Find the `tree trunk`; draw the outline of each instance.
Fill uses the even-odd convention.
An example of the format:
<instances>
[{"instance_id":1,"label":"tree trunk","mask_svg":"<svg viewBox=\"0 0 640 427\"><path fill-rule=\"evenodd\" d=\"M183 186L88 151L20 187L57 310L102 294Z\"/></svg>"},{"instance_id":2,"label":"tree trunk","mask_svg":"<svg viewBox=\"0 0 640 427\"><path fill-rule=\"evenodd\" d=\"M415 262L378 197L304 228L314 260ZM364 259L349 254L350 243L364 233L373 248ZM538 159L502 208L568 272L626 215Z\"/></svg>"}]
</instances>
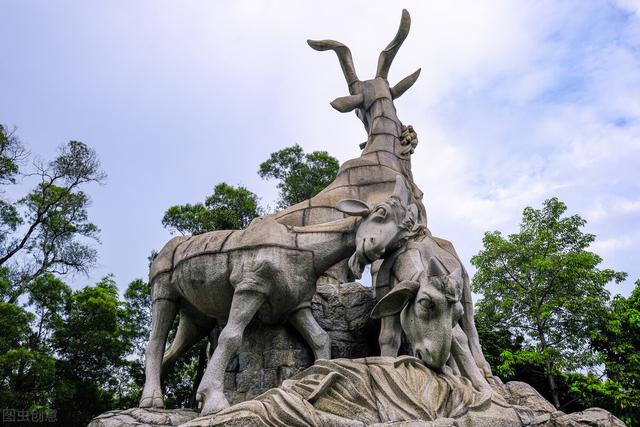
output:
<instances>
[{"instance_id":1,"label":"tree trunk","mask_svg":"<svg viewBox=\"0 0 640 427\"><path fill-rule=\"evenodd\" d=\"M542 322L538 318L537 325L538 333L540 341L541 351L545 358L545 372L550 389L550 391L552 398L553 404L558 410L560 407L559 392L554 375L550 372L552 372L552 365L551 361L546 358L545 352L547 348L547 344L545 335L542 326Z\"/></svg>"}]
</instances>

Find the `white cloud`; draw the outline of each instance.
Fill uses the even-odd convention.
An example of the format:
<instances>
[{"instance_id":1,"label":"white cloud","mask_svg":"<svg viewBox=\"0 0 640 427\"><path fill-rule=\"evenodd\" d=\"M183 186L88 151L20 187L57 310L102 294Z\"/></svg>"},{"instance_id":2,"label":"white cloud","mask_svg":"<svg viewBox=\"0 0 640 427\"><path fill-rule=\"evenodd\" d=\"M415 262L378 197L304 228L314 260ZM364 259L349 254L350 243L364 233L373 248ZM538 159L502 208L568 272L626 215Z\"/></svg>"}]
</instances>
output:
<instances>
[{"instance_id":1,"label":"white cloud","mask_svg":"<svg viewBox=\"0 0 640 427\"><path fill-rule=\"evenodd\" d=\"M615 4L622 9L626 10L637 15L640 15L640 0L614 0Z\"/></svg>"},{"instance_id":2,"label":"white cloud","mask_svg":"<svg viewBox=\"0 0 640 427\"><path fill-rule=\"evenodd\" d=\"M607 262L640 277L640 267L627 262L634 245L612 243L628 229L640 229L637 204L640 199L637 166L640 162L640 20L638 1L598 2L513 1L465 2L380 1L348 2L334 0L316 4L290 1L138 2L122 7L75 6L64 12L56 6L38 13L19 7L7 12L6 29L0 29L0 46L13 63L0 71L11 108L0 108L1 119L21 127L25 140L59 143L76 135L97 148L112 178L93 198L104 231L103 268L96 276L114 271L122 281L144 274L146 254L166 237L158 221L167 205L202 199L216 182L243 183L271 202L277 191L256 176L257 165L275 150L299 142L307 151L325 149L343 161L358 155L357 145L365 139L361 124L352 114L341 115L329 107L328 102L347 93L334 53L312 51L305 43L305 38L332 38L350 45L359 77L372 78L379 53L396 32L402 6L411 11L412 31L390 69L391 84L422 66L422 74L415 86L396 102L400 119L415 126L420 140L413 162L415 179L424 192L433 233L452 240L465 260L478 251L484 230L514 231L525 206L539 207L543 199L557 195L568 204L570 212L584 215L611 257ZM131 244L128 224L135 224L141 237ZM625 220L618 226L607 219Z\"/></svg>"},{"instance_id":3,"label":"white cloud","mask_svg":"<svg viewBox=\"0 0 640 427\"><path fill-rule=\"evenodd\" d=\"M611 255L618 251L637 247L640 242L640 236L637 235L633 236L622 236L600 240L593 243L588 250L605 255Z\"/></svg>"},{"instance_id":4,"label":"white cloud","mask_svg":"<svg viewBox=\"0 0 640 427\"><path fill-rule=\"evenodd\" d=\"M610 198L605 201L600 201L589 209L586 214L586 218L591 221L600 221L621 215L640 214L640 200L630 200L622 198Z\"/></svg>"}]
</instances>

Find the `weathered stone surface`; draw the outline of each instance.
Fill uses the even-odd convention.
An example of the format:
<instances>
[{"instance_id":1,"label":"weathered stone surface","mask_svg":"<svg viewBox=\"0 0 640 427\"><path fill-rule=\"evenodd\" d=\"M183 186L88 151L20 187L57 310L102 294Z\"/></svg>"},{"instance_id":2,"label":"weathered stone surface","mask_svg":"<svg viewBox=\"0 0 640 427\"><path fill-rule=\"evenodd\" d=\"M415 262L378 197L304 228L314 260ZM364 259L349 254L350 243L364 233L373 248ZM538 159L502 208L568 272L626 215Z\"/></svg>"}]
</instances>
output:
<instances>
[{"instance_id":1,"label":"weathered stone surface","mask_svg":"<svg viewBox=\"0 0 640 427\"><path fill-rule=\"evenodd\" d=\"M397 355L397 344L404 331L418 358L435 370L441 370L451 357L455 363L455 370L470 379L476 388L490 388L488 378L492 377L491 369L482 352L475 324L469 277L451 242L426 234L410 241L402 248L382 262L376 280L376 296L379 300L372 314L373 317L383 319L380 335L381 355ZM427 300L429 305L428 310L430 314L426 317L424 304Z\"/></svg>"},{"instance_id":2,"label":"weathered stone surface","mask_svg":"<svg viewBox=\"0 0 640 427\"><path fill-rule=\"evenodd\" d=\"M338 263L350 257L348 267L358 278L365 265L395 250L403 242L419 233L426 224L426 211L421 201L422 193L417 191L411 172L410 157L417 143L415 133L398 119L393 101L410 88L419 76L419 70L391 87L386 77L394 57L409 32L410 24L409 12L403 10L399 29L391 44L381 52L375 77L365 81L358 80L347 47L334 41L308 41L315 50L335 50L350 87L350 96L338 98L331 104L342 113L356 109L369 135L360 159L342 166L334 183L312 198L282 212L256 219L245 230L219 231L173 240L161 250L151 269L150 281L153 285L153 327L146 353L146 381L140 403L140 407L163 407L160 376L164 353L164 339L177 311L181 311L181 326L165 360L169 364L183 353L191 342L197 341L193 334L211 331L215 324L228 322L232 326L221 336L197 392L198 399L204 401L203 412L211 413L228 406L221 385L227 381L226 372L235 372L236 366L227 367L238 346L244 328L255 316L265 323L273 324L283 320L292 321L320 358L329 358L326 335L317 324L308 308L316 281L329 269L346 273L345 265ZM336 356L345 357L367 350L365 346L348 342L348 333L364 314L366 307L358 307L346 315L327 316L335 320L336 341L347 345L336 346ZM290 349L269 351L262 363L265 369L293 368L299 365ZM363 217L359 225L344 230L312 229L343 218L345 214ZM250 385L262 370L238 372L237 386L241 393L250 393ZM368 221L376 227L367 240L356 238L355 227L361 230ZM288 375L279 370L277 374L260 375L260 384ZM380 160L378 152L389 153L384 164ZM333 277L340 280L344 274L335 273ZM232 299L235 309L230 310ZM396 185L392 195L389 190Z\"/></svg>"},{"instance_id":3,"label":"weathered stone surface","mask_svg":"<svg viewBox=\"0 0 640 427\"><path fill-rule=\"evenodd\" d=\"M375 301L371 288L365 287L358 283L352 282L336 285L321 285L317 286L317 292L312 301L312 310L321 327L329 333L332 341L332 357L360 358L377 354L377 341L378 327L376 322L370 319L369 315L375 305Z\"/></svg>"},{"instance_id":4,"label":"weathered stone surface","mask_svg":"<svg viewBox=\"0 0 640 427\"><path fill-rule=\"evenodd\" d=\"M215 426L242 425L294 426L298 425L347 427L356 426L463 426L514 427L523 425L517 409L508 404L498 393L476 390L469 380L449 373L437 373L424 365L418 358L404 356L399 358L375 357L352 360L348 359L320 360L315 365L283 383L280 388L270 390L251 401L241 403L214 415L196 419L186 424L191 427L205 425Z\"/></svg>"},{"instance_id":5,"label":"weathered stone surface","mask_svg":"<svg viewBox=\"0 0 640 427\"><path fill-rule=\"evenodd\" d=\"M394 192L388 195L383 207L372 208L360 199L345 199L334 208L326 208L339 213L339 221L300 227L283 225L268 217L257 218L244 230L211 232L181 240L176 246L175 239L162 249L154 262L162 264L162 268L152 267L152 312L153 324L145 356L145 383L139 407L163 407L160 377L162 363L170 364L184 353L203 334L212 330L216 324L227 324L219 335L217 345L197 389L197 399L203 402L202 413L214 413L230 405L224 394L225 373L239 370L240 362L231 360L241 348L245 328L254 318L272 326L286 320L294 325L319 358L331 358L329 337L312 314L311 306L318 278L330 267L346 259L352 273L359 278L366 265L393 251L423 229L416 225L418 208L411 201L410 189L401 175L396 175ZM246 397L255 395L254 387L260 387L286 375L275 373L264 376L261 370L300 366L294 348L274 349L264 344L262 367L237 372L236 389ZM363 307L347 316L344 308L335 307L337 316L325 316L340 324L331 327L346 333L352 324L360 325L358 314L363 312ZM165 355L164 341L178 310L182 314L175 338ZM170 259L172 269L164 270ZM352 349L337 355L348 356Z\"/></svg>"},{"instance_id":6,"label":"weathered stone surface","mask_svg":"<svg viewBox=\"0 0 640 427\"><path fill-rule=\"evenodd\" d=\"M106 412L93 420L88 427L173 426L193 427L218 426L288 426L305 425L335 427L369 426L376 427L565 427L591 426L596 427L624 427L623 423L605 410L594 408L571 414L558 411L528 384L520 382L512 382L494 387L495 394L475 390L467 379L445 374L436 374L413 357L391 358L372 357L368 359L323 361L285 382L281 387L257 396L251 391L242 395L257 399L228 409L217 415L198 417L196 412L187 410L133 409ZM263 378L276 375L276 369L262 370ZM270 382L280 381L271 377ZM411 419L412 415L423 419ZM280 372L291 368L283 367Z\"/></svg>"},{"instance_id":7,"label":"weathered stone surface","mask_svg":"<svg viewBox=\"0 0 640 427\"><path fill-rule=\"evenodd\" d=\"M236 404L278 386L284 381L312 365L314 360L313 353L299 333L291 325L270 326L254 320L245 331L245 337L237 356L229 363L225 377L225 395L231 404ZM332 357L362 358L378 354L377 337L378 325L368 316L376 302L371 289L355 282L351 282L337 285L329 284L319 284L311 306L314 317L331 338Z\"/></svg>"},{"instance_id":8,"label":"weathered stone surface","mask_svg":"<svg viewBox=\"0 0 640 427\"><path fill-rule=\"evenodd\" d=\"M311 47L317 50L333 50L337 55L350 88L351 95L334 100L330 105L342 112L355 111L367 130L367 140L359 145L363 151L359 157L346 161L340 168L335 180L319 193L310 199L271 215L278 222L289 225L305 225L323 223L341 217L335 206L340 200L348 198L362 200L372 206L384 200L393 188L396 176L401 176L412 186L412 202L418 206L418 222L426 225L426 210L422 203L422 193L415 185L411 171L411 156L417 144L417 136L411 126L402 125L393 102L414 84L420 74L419 70L401 81L394 86L390 86L386 75L393 58L407 36L410 28L410 14L405 10L402 14L400 27L392 43L380 53L379 67L374 78L361 81L356 75L349 48L341 43L325 40L308 42ZM334 266L325 273L324 280L334 283L343 283L347 281L347 267L339 264ZM385 123L379 126L378 122Z\"/></svg>"},{"instance_id":9,"label":"weathered stone surface","mask_svg":"<svg viewBox=\"0 0 640 427\"><path fill-rule=\"evenodd\" d=\"M131 426L142 427L179 426L197 417L199 412L183 409L177 409L171 410L148 408L130 408L132 409L110 411L102 414L95 418L89 423L88 427L127 427Z\"/></svg>"},{"instance_id":10,"label":"weathered stone surface","mask_svg":"<svg viewBox=\"0 0 640 427\"><path fill-rule=\"evenodd\" d=\"M556 411L555 407L545 399L532 387L526 383L517 381L513 381L495 387L510 404L528 407L533 411L536 416L544 414L550 414Z\"/></svg>"},{"instance_id":11,"label":"weathered stone surface","mask_svg":"<svg viewBox=\"0 0 640 427\"><path fill-rule=\"evenodd\" d=\"M542 427L575 427L582 426L605 427L624 427L625 425L622 421L605 410L600 408L589 408L589 409L579 412L568 414L559 413L552 416L549 420L538 425Z\"/></svg>"},{"instance_id":12,"label":"weathered stone surface","mask_svg":"<svg viewBox=\"0 0 640 427\"><path fill-rule=\"evenodd\" d=\"M423 234L427 220L421 192L412 180L410 157L418 143L415 131L399 122L393 102L415 83L420 70L391 87L387 79L389 67L409 30L410 18L405 9L396 38L381 52L375 79L362 81L357 78L348 47L330 40L308 42L316 50L332 50L338 55L351 95L336 99L331 105L342 112L356 110L368 133L361 157L344 163L335 181L316 196L279 213L257 219L246 230L224 231L174 239L163 248L151 269L154 326L146 357L146 380L141 406L161 407L160 369L164 350L164 339L178 308L189 307L181 313L181 325L167 356L171 362L194 340L193 333L208 332L219 322L234 325L224 331L197 394L204 401L203 414L216 412L231 402L245 402L211 416L194 419L182 425L224 425L423 426L525 426L619 425L614 417L599 409L568 415L558 412L527 385L513 384L491 390L491 372L482 354L475 329L468 279L451 243L424 234L417 265L399 255L399 265L391 275L398 283L378 279L382 289L395 287L382 303L383 319L399 313L402 323L393 322L392 339L380 341L394 349L383 354L397 354L399 338L404 330L420 358L382 358L319 360L311 369L300 373L313 359L310 345L321 358L335 357L356 358L376 354L376 328L369 318L374 301L369 291L352 284L327 287L319 277L341 284L348 268L357 275L368 263L384 254L397 253L407 238ZM193 417L193 412L136 409L106 413L95 419L91 425L175 425ZM355 233L356 223L342 220L345 214L363 216L360 226L377 214L373 233ZM289 326L266 326L256 319L245 332L243 328L255 317L269 324L291 320L309 343ZM428 321L416 315L420 305L432 312ZM388 199L392 186L398 189L401 182L403 196ZM341 220L341 229L331 229L333 220ZM317 282L319 294L311 300ZM334 342L328 347L327 332ZM397 229L378 226L383 222ZM279 389L265 390L283 383ZM234 310L229 310L233 298Z\"/></svg>"}]
</instances>

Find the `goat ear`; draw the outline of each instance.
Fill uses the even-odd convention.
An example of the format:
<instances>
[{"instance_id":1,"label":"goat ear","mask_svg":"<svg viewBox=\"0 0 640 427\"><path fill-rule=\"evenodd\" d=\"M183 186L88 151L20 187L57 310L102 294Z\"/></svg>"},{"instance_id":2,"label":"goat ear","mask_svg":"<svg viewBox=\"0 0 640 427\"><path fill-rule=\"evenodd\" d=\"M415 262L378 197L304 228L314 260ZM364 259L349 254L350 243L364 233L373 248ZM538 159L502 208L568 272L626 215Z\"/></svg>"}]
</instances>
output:
<instances>
[{"instance_id":1,"label":"goat ear","mask_svg":"<svg viewBox=\"0 0 640 427\"><path fill-rule=\"evenodd\" d=\"M403 310L407 305L416 295L420 287L419 283L415 281L403 281L398 284L376 304L371 314L371 318L376 319L397 314Z\"/></svg>"},{"instance_id":2,"label":"goat ear","mask_svg":"<svg viewBox=\"0 0 640 427\"><path fill-rule=\"evenodd\" d=\"M353 95L336 98L335 100L330 103L332 107L340 112L344 113L349 112L362 105L364 98L362 94L356 94L358 95Z\"/></svg>"},{"instance_id":3,"label":"goat ear","mask_svg":"<svg viewBox=\"0 0 640 427\"><path fill-rule=\"evenodd\" d=\"M403 79L390 89L391 95L392 95L392 99L396 99L400 97L405 92L414 84L420 75L421 69L418 69L417 71Z\"/></svg>"},{"instance_id":4,"label":"goat ear","mask_svg":"<svg viewBox=\"0 0 640 427\"><path fill-rule=\"evenodd\" d=\"M443 264L436 258L435 257L431 257L429 261L428 268L428 275L429 277L438 276L442 276L447 274L447 271Z\"/></svg>"},{"instance_id":5,"label":"goat ear","mask_svg":"<svg viewBox=\"0 0 640 427\"><path fill-rule=\"evenodd\" d=\"M360 200L354 199L346 199L341 201L336 205L336 209L348 215L353 216L360 216L364 217L368 215L371 211L370 207L364 202Z\"/></svg>"}]
</instances>

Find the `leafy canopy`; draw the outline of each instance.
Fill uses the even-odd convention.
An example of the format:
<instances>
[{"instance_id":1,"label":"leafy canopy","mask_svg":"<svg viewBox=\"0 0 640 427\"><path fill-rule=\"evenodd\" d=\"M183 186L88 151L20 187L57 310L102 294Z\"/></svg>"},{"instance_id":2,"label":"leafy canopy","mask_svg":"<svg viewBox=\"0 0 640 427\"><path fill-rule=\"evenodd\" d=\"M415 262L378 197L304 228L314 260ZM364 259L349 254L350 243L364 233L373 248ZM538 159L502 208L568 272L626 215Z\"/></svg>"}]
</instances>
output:
<instances>
[{"instance_id":1,"label":"leafy canopy","mask_svg":"<svg viewBox=\"0 0 640 427\"><path fill-rule=\"evenodd\" d=\"M81 188L91 182L102 183L105 178L95 151L82 142L71 141L59 148L57 157L48 162L34 162L34 170L22 173L20 166L27 159L28 154L14 132L9 133L4 126L0 126L0 184L7 185L19 184L25 176L24 184L36 180L35 185L26 195L15 201L4 197L4 192L0 192L0 267L7 267L11 274L12 289L9 293L9 302L16 301L25 291L30 281L46 273L59 273L85 272L95 264L97 253L87 240L98 240L99 228L89 220L87 210L90 200Z\"/></svg>"},{"instance_id":2,"label":"leafy canopy","mask_svg":"<svg viewBox=\"0 0 640 427\"><path fill-rule=\"evenodd\" d=\"M573 383L573 391L580 396L586 405L603 407L614 413L629 425L640 425L640 280L636 280L633 292L628 298L618 295L613 298L608 308L607 316L601 318L598 327L591 333L591 347L602 356L600 361L604 366L605 381L589 376Z\"/></svg>"},{"instance_id":3,"label":"leafy canopy","mask_svg":"<svg viewBox=\"0 0 640 427\"><path fill-rule=\"evenodd\" d=\"M555 405L559 406L559 397L555 378L560 370L577 370L598 364L597 356L589 349L590 333L606 315L609 294L605 287L610 281L621 282L627 274L609 269L599 269L602 258L587 249L596 236L582 231L586 221L578 215L564 216L566 205L555 197L544 201L542 209L524 208L519 232L505 237L498 231L485 233L483 240L484 248L470 260L477 269L472 282L473 291L482 293L483 298L478 304L479 315L494 319L496 328L508 328L513 334L524 337L523 350L504 354L505 372L512 363L533 363L543 365Z\"/></svg>"},{"instance_id":4,"label":"leafy canopy","mask_svg":"<svg viewBox=\"0 0 640 427\"><path fill-rule=\"evenodd\" d=\"M215 186L213 194L207 197L204 203L177 205L171 207L165 212L162 223L165 227L183 234L201 234L209 231L231 229L242 229L249 225L252 219L260 215L262 211L257 195L242 186L234 187L223 182Z\"/></svg>"},{"instance_id":5,"label":"leafy canopy","mask_svg":"<svg viewBox=\"0 0 640 427\"><path fill-rule=\"evenodd\" d=\"M544 201L543 208L538 210L528 207L524 210L519 233L512 234L505 238L498 231L486 233L483 240L484 248L471 261L478 270L473 278L473 291L483 293L480 310L494 310L501 322L529 339L541 352L552 351L566 368L573 369L588 365L593 362L584 350L589 338L589 333L605 313L609 294L604 285L612 281L619 282L625 279L626 274L608 269L599 269L602 258L587 249L596 236L581 231L586 222L578 215L563 217L567 206L556 198Z\"/></svg>"},{"instance_id":6,"label":"leafy canopy","mask_svg":"<svg viewBox=\"0 0 640 427\"><path fill-rule=\"evenodd\" d=\"M264 179L275 179L279 180L277 187L280 193L280 198L277 203L278 208L284 208L308 199L316 195L332 182L335 178L339 169L339 161L324 151L316 151L306 154L300 146L297 144L291 147L285 148L271 154L269 159L261 164L258 173Z\"/></svg>"}]
</instances>

